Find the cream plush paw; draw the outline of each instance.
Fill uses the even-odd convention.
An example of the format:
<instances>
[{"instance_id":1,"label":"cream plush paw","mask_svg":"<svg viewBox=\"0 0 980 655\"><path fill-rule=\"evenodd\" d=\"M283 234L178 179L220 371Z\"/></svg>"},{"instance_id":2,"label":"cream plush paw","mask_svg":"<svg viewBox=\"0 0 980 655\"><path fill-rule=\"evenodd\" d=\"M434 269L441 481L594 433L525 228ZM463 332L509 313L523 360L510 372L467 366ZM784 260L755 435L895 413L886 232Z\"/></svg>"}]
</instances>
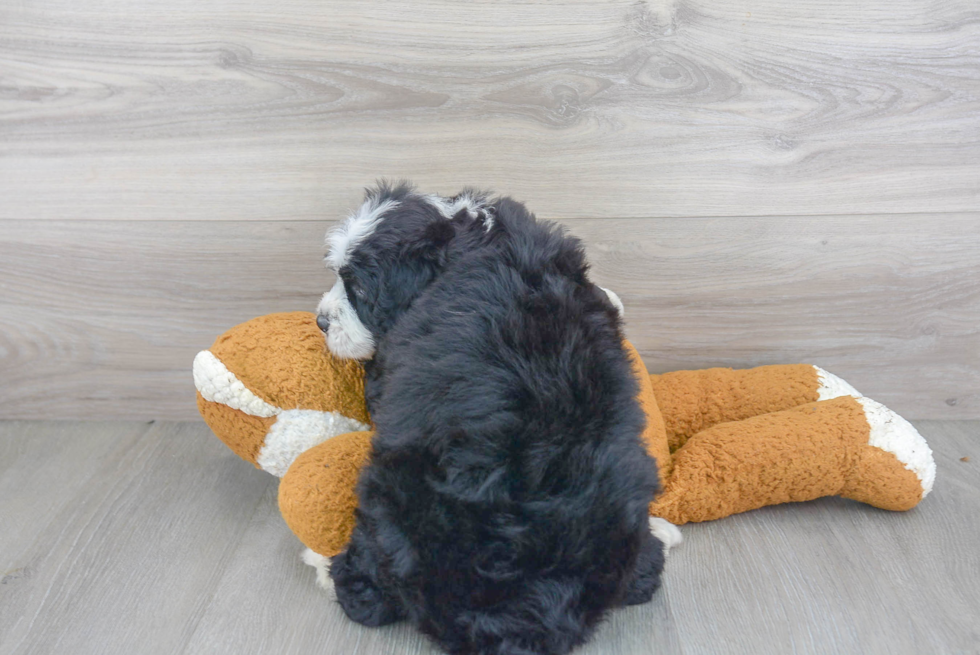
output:
<instances>
[{"instance_id":1,"label":"cream plush paw","mask_svg":"<svg viewBox=\"0 0 980 655\"><path fill-rule=\"evenodd\" d=\"M902 510L910 509L929 494L935 483L936 467L931 450L925 440L908 421L882 404L869 398L861 397L854 400L862 409L867 425L867 445L856 452L858 459L841 495L887 509ZM901 466L901 472L896 464Z\"/></svg>"},{"instance_id":2,"label":"cream plush paw","mask_svg":"<svg viewBox=\"0 0 980 655\"><path fill-rule=\"evenodd\" d=\"M663 518L655 517L650 517L649 522L650 532L663 543L663 551L665 558L669 553L670 549L682 543L683 539L680 529L676 526Z\"/></svg>"}]
</instances>

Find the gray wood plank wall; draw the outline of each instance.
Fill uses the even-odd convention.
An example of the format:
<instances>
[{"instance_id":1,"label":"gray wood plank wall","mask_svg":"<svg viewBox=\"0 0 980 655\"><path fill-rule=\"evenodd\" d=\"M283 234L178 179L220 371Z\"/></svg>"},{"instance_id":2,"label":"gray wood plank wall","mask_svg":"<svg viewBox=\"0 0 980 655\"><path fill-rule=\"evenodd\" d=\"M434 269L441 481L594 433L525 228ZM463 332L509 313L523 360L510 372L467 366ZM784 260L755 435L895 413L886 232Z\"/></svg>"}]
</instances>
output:
<instances>
[{"instance_id":1,"label":"gray wood plank wall","mask_svg":"<svg viewBox=\"0 0 980 655\"><path fill-rule=\"evenodd\" d=\"M980 7L972 0L818 0L717 3L709 0L359 3L304 0L227 2L109 0L96 6L63 0L0 5L0 417L189 419L195 416L189 366L194 353L236 322L267 312L311 308L330 281L320 265L322 233L358 200L362 186L381 176L412 178L429 190L448 192L467 184L489 186L524 200L541 216L561 221L587 242L597 280L619 291L626 301L629 333L653 370L811 361L843 376L865 393L916 419L980 417L980 95Z\"/></svg>"}]
</instances>

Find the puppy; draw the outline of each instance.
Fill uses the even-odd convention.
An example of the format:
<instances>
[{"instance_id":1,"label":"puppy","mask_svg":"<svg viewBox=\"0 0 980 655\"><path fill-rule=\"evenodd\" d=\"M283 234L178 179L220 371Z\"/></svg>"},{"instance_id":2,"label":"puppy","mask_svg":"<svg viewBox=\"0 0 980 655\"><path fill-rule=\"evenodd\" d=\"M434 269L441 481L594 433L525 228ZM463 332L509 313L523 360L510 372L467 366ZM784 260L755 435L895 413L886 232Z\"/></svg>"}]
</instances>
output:
<instances>
[{"instance_id":1,"label":"puppy","mask_svg":"<svg viewBox=\"0 0 980 655\"><path fill-rule=\"evenodd\" d=\"M327 263L338 279L319 305L317 322L335 356L365 360L367 400L375 428L370 462L359 477L357 522L348 549L333 560L330 570L340 605L352 620L373 627L408 618L450 654L559 655L584 642L610 607L647 602L660 584L665 544L649 531L648 506L657 490L657 468L639 441L645 418L636 400L637 388L624 347L619 315L609 296L589 280L582 244L552 224L538 220L516 201L469 190L452 199L420 194L407 184L382 185L368 191L363 206L330 236Z\"/></svg>"}]
</instances>

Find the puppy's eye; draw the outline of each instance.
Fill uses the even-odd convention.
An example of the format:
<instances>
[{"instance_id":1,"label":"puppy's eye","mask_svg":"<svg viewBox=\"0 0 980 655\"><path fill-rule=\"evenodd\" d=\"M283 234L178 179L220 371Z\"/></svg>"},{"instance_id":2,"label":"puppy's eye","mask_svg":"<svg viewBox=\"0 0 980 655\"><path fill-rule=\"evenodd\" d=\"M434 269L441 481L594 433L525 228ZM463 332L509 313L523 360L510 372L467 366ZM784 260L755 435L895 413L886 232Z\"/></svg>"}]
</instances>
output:
<instances>
[{"instance_id":1,"label":"puppy's eye","mask_svg":"<svg viewBox=\"0 0 980 655\"><path fill-rule=\"evenodd\" d=\"M364 289L357 283L349 280L345 280L345 285L349 293L353 294L357 299L362 300L366 297L366 293Z\"/></svg>"}]
</instances>

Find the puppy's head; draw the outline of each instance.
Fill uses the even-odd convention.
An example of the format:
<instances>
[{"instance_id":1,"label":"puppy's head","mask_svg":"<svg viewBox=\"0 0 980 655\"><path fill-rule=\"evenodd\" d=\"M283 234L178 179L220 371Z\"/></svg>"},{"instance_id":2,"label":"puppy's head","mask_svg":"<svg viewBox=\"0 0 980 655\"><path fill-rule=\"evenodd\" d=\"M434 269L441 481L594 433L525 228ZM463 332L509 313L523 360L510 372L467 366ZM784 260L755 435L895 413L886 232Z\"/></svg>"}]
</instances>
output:
<instances>
[{"instance_id":1,"label":"puppy's head","mask_svg":"<svg viewBox=\"0 0 980 655\"><path fill-rule=\"evenodd\" d=\"M377 342L412 302L438 275L446 264L450 244L460 227L479 221L482 226L492 225L492 213L486 208L486 195L468 192L452 198L419 194L407 183L394 186L383 183L376 188L367 190L364 202L342 225L328 234L326 264L336 275L336 283L323 297L318 307L317 325L325 332L328 349L337 357L367 360L373 356Z\"/></svg>"}]
</instances>

